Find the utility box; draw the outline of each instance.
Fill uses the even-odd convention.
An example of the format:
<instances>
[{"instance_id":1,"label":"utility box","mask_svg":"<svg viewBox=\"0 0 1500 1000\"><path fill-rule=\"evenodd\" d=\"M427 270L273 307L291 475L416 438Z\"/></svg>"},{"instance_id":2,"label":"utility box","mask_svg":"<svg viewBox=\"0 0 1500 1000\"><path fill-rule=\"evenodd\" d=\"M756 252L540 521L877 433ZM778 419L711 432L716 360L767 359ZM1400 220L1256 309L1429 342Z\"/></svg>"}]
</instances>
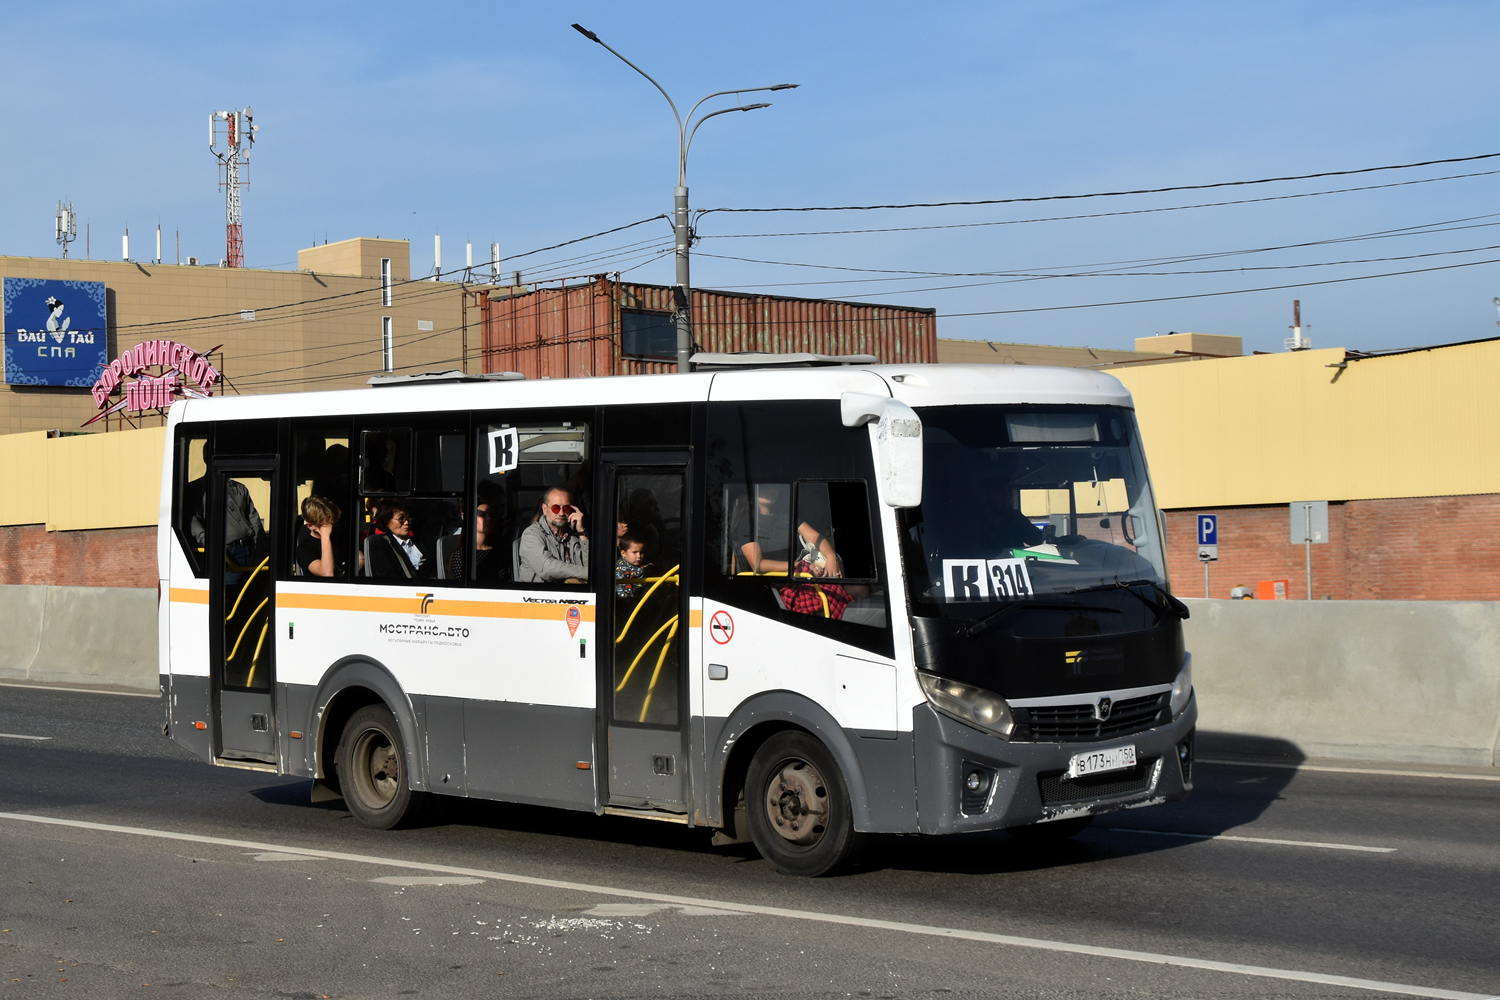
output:
<instances>
[{"instance_id":1,"label":"utility box","mask_svg":"<svg viewBox=\"0 0 1500 1000\"><path fill-rule=\"evenodd\" d=\"M1288 600L1289 580L1263 580L1256 583L1256 600Z\"/></svg>"}]
</instances>

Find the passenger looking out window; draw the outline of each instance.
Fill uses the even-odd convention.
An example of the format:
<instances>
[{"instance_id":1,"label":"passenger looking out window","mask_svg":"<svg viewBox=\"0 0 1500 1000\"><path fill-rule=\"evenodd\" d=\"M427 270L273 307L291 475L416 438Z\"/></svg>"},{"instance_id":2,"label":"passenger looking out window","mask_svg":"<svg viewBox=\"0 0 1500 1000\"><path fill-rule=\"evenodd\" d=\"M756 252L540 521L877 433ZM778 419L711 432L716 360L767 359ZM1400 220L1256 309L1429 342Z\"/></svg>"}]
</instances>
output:
<instances>
[{"instance_id":1,"label":"passenger looking out window","mask_svg":"<svg viewBox=\"0 0 1500 1000\"><path fill-rule=\"evenodd\" d=\"M646 576L650 564L647 559L648 549L654 549L655 531L648 526L640 528L629 528L617 538L619 554L615 568L616 596L621 599L635 598L644 589L644 584L637 582Z\"/></svg>"},{"instance_id":2,"label":"passenger looking out window","mask_svg":"<svg viewBox=\"0 0 1500 1000\"><path fill-rule=\"evenodd\" d=\"M473 555L474 579L478 583L496 586L511 582L511 569L503 517L499 505L482 497L474 510L475 551ZM464 572L464 552L462 546L454 545L446 563L446 579L462 580Z\"/></svg>"},{"instance_id":3,"label":"passenger looking out window","mask_svg":"<svg viewBox=\"0 0 1500 1000\"><path fill-rule=\"evenodd\" d=\"M582 510L573 505L570 493L562 488L553 488L544 495L535 519L521 534L519 546L520 582L586 583L588 574L589 540L585 530Z\"/></svg>"},{"instance_id":4,"label":"passenger looking out window","mask_svg":"<svg viewBox=\"0 0 1500 1000\"><path fill-rule=\"evenodd\" d=\"M415 538L415 527L410 509L405 502L398 499L380 501L374 505L372 520L375 530L365 539L364 550L368 574L378 578L414 578L430 576L430 560L417 544Z\"/></svg>"}]
</instances>

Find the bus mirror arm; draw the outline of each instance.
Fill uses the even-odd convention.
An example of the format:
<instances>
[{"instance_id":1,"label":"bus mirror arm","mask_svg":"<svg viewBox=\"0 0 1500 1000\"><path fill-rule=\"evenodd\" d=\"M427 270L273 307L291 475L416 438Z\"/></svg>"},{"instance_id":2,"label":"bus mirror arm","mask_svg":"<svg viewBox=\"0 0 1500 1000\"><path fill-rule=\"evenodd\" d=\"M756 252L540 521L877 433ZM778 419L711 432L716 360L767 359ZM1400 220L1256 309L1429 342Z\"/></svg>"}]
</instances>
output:
<instances>
[{"instance_id":1,"label":"bus mirror arm","mask_svg":"<svg viewBox=\"0 0 1500 1000\"><path fill-rule=\"evenodd\" d=\"M841 395L841 416L843 425L852 429L874 421L878 472L885 503L893 507L915 507L921 504L923 472L923 434L921 420L912 408L905 403L890 397L864 393L846 392Z\"/></svg>"}]
</instances>

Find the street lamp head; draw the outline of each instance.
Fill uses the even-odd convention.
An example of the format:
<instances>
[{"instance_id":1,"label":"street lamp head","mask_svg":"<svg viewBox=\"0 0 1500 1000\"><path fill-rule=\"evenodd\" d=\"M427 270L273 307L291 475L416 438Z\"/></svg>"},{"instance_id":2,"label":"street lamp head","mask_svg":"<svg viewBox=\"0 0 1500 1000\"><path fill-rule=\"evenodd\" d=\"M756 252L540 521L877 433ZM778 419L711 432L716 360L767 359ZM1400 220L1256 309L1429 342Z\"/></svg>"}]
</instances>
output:
<instances>
[{"instance_id":1,"label":"street lamp head","mask_svg":"<svg viewBox=\"0 0 1500 1000\"><path fill-rule=\"evenodd\" d=\"M761 103L756 103L739 107L731 110L748 111L770 107L772 105L766 101Z\"/></svg>"},{"instance_id":2,"label":"street lamp head","mask_svg":"<svg viewBox=\"0 0 1500 1000\"><path fill-rule=\"evenodd\" d=\"M601 40L596 34L577 23L570 25L581 34L590 40L596 43L603 44Z\"/></svg>"},{"instance_id":3,"label":"street lamp head","mask_svg":"<svg viewBox=\"0 0 1500 1000\"><path fill-rule=\"evenodd\" d=\"M772 86L766 89L773 91L776 91L790 89L795 89L799 87L799 84L794 84L784 83Z\"/></svg>"}]
</instances>

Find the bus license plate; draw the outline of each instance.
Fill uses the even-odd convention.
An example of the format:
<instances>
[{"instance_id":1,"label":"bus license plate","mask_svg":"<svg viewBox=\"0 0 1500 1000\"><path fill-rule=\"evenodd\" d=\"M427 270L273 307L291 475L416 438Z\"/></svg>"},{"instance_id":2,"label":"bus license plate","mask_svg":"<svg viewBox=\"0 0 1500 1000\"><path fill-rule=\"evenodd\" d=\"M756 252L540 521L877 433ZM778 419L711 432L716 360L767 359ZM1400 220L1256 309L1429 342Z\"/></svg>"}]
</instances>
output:
<instances>
[{"instance_id":1,"label":"bus license plate","mask_svg":"<svg viewBox=\"0 0 1500 1000\"><path fill-rule=\"evenodd\" d=\"M1133 768L1137 763L1136 747L1132 744L1127 746L1074 755L1070 760L1066 778L1076 778L1094 774Z\"/></svg>"}]
</instances>

